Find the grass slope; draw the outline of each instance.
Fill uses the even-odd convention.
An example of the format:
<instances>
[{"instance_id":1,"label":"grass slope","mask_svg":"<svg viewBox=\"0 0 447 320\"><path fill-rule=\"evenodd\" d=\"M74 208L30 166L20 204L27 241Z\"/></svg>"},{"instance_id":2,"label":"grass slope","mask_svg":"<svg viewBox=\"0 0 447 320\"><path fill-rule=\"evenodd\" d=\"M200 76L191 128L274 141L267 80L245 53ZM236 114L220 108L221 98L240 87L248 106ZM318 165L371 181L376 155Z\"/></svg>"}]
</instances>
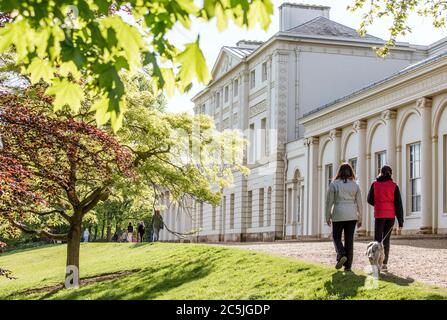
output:
<instances>
[{"instance_id":1,"label":"grass slope","mask_svg":"<svg viewBox=\"0 0 447 320\"><path fill-rule=\"evenodd\" d=\"M50 246L7 253L0 256L0 265L11 270L18 279L14 280L0 279L0 299L243 299L447 299L447 290L397 279L380 281L380 290L369 290L365 288L366 275L360 274L346 274L327 267L302 262L292 259L236 249L205 245L159 243L155 244L106 244L90 243L81 245L81 278L114 272L142 268L139 272L116 279L84 286L78 289L62 290L57 292L23 295L17 294L25 289L41 287L60 283L64 276L65 245Z\"/></svg>"}]
</instances>

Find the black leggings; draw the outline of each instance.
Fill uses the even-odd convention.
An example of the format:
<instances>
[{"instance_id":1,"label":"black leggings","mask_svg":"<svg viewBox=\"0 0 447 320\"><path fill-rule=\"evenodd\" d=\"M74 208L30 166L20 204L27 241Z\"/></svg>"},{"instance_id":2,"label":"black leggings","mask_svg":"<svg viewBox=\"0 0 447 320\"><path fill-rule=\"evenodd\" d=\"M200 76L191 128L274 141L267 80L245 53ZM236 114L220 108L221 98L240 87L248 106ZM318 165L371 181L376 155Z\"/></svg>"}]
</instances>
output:
<instances>
[{"instance_id":1,"label":"black leggings","mask_svg":"<svg viewBox=\"0 0 447 320\"><path fill-rule=\"evenodd\" d=\"M350 269L352 265L353 258L354 240L354 234L357 220L353 220L349 221L332 222L333 228L332 235L333 233L333 240L337 254L337 262L341 257L346 256L347 260L344 265L345 269ZM344 230L344 245L342 242L342 234Z\"/></svg>"},{"instance_id":2,"label":"black leggings","mask_svg":"<svg viewBox=\"0 0 447 320\"><path fill-rule=\"evenodd\" d=\"M380 242L383 240L384 249L385 253L385 258L383 264L387 264L389 255L390 245L391 230L393 227L395 222L395 218L376 218L375 221L374 240ZM386 238L384 238L385 236L386 234Z\"/></svg>"}]
</instances>

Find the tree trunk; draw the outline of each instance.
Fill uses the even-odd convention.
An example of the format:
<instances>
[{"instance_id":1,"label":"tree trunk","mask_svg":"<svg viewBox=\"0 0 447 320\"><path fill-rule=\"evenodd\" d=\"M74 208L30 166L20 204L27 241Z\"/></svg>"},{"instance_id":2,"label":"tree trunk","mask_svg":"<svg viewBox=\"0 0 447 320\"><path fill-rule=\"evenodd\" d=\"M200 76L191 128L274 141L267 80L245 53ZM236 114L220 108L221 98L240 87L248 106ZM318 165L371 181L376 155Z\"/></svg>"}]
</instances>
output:
<instances>
[{"instance_id":1,"label":"tree trunk","mask_svg":"<svg viewBox=\"0 0 447 320\"><path fill-rule=\"evenodd\" d=\"M107 227L107 228L106 236L107 242L111 242L112 234L111 226L110 223Z\"/></svg>"},{"instance_id":2,"label":"tree trunk","mask_svg":"<svg viewBox=\"0 0 447 320\"><path fill-rule=\"evenodd\" d=\"M80 286L79 267L80 246L81 234L81 228L82 226L81 219L73 219L70 225L67 240L67 248L66 277L65 284L66 288L71 287L71 288Z\"/></svg>"},{"instance_id":3,"label":"tree trunk","mask_svg":"<svg viewBox=\"0 0 447 320\"><path fill-rule=\"evenodd\" d=\"M101 235L101 240L104 240L104 235L105 225L105 221L103 221Z\"/></svg>"},{"instance_id":4,"label":"tree trunk","mask_svg":"<svg viewBox=\"0 0 447 320\"><path fill-rule=\"evenodd\" d=\"M98 231L98 225L96 225L95 228L94 237L94 241L98 240L97 239Z\"/></svg>"}]
</instances>

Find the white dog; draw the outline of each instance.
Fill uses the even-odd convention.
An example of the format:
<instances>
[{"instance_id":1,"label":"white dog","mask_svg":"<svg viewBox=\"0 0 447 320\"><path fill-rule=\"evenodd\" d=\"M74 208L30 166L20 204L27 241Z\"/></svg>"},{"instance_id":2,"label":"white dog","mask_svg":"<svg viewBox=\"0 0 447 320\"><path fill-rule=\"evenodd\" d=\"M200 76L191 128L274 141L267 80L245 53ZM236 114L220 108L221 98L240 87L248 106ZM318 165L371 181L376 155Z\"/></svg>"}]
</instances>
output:
<instances>
[{"instance_id":1,"label":"white dog","mask_svg":"<svg viewBox=\"0 0 447 320\"><path fill-rule=\"evenodd\" d=\"M385 253L383 243L378 241L374 241L369 243L367 247L366 254L367 255L373 270L373 273L376 269L379 274L382 267L385 256Z\"/></svg>"}]
</instances>

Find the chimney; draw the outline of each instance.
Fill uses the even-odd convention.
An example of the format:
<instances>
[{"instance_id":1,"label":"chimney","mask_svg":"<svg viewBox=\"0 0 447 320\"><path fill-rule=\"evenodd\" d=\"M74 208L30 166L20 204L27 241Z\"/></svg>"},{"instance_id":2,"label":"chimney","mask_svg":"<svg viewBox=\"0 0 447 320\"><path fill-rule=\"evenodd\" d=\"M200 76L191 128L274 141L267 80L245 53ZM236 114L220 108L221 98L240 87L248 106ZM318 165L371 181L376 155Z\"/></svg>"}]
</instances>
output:
<instances>
[{"instance_id":1,"label":"chimney","mask_svg":"<svg viewBox=\"0 0 447 320\"><path fill-rule=\"evenodd\" d=\"M279 7L280 21L279 31L286 31L298 26L315 18L320 16L329 19L329 15L330 7L326 6L312 5L302 4L288 3L284 3Z\"/></svg>"},{"instance_id":2,"label":"chimney","mask_svg":"<svg viewBox=\"0 0 447 320\"><path fill-rule=\"evenodd\" d=\"M260 41L245 40L241 40L236 43L236 45L237 47L245 49L255 49L259 47L264 42Z\"/></svg>"}]
</instances>

